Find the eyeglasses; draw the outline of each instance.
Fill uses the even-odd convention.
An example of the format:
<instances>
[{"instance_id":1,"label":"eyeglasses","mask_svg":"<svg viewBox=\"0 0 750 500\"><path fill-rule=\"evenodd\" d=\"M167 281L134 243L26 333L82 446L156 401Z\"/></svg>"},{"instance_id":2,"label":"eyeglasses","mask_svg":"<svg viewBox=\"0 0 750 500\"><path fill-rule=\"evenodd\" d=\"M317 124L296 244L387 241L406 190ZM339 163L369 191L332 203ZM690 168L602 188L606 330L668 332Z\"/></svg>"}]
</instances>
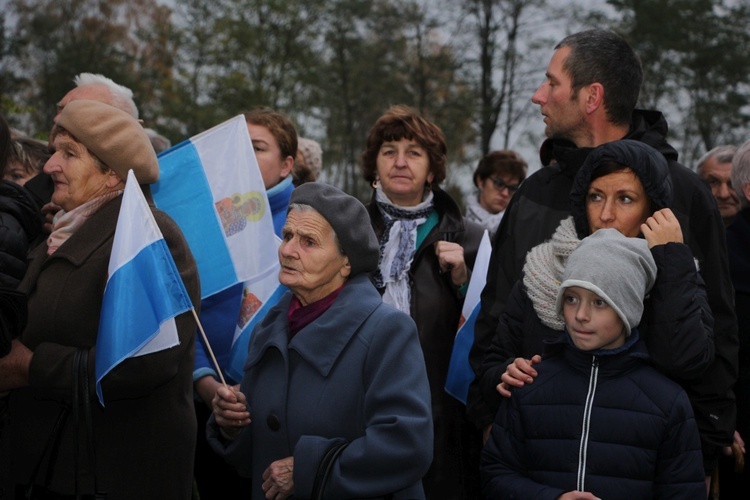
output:
<instances>
[{"instance_id":1,"label":"eyeglasses","mask_svg":"<svg viewBox=\"0 0 750 500\"><path fill-rule=\"evenodd\" d=\"M493 183L494 187L499 191L501 191L504 189L508 189L509 193L512 194L516 192L519 188L521 184L508 184L501 179L496 177L488 177Z\"/></svg>"}]
</instances>

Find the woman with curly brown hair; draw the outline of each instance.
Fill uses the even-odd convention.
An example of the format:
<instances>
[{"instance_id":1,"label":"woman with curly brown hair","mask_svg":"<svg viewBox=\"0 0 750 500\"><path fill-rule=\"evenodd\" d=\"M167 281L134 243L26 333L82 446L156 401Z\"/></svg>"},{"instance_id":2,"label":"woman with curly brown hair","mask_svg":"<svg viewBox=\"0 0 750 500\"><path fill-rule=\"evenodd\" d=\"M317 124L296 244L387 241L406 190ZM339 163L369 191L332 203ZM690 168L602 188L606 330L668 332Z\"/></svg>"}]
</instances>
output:
<instances>
[{"instance_id":1,"label":"woman with curly brown hair","mask_svg":"<svg viewBox=\"0 0 750 500\"><path fill-rule=\"evenodd\" d=\"M363 176L373 185L373 197L368 209L380 248L378 267L373 276L376 285L382 292L384 301L411 315L417 325L431 390L435 437L433 463L423 481L427 498L478 498L478 460L481 443L479 432L466 420L464 406L445 392L444 388L455 335L459 324L464 296L482 233L481 227L463 218L457 204L439 185L446 177L446 143L441 129L407 106L394 106L379 118L370 131L362 158Z\"/></svg>"}]
</instances>

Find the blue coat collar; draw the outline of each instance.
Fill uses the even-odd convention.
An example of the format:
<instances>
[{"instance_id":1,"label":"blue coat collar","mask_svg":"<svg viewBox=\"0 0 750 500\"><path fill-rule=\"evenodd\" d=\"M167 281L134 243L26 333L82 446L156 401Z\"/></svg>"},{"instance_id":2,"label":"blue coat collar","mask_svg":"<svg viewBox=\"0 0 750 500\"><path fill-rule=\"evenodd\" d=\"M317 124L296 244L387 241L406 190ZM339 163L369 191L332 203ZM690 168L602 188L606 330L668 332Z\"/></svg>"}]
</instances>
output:
<instances>
[{"instance_id":1,"label":"blue coat collar","mask_svg":"<svg viewBox=\"0 0 750 500\"><path fill-rule=\"evenodd\" d=\"M244 369L247 370L261 360L268 349L277 348L286 359L288 350L294 350L324 377L328 375L336 361L360 327L378 306L382 304L382 298L370 281L366 274L362 273L350 279L330 308L312 323L305 327L296 334L292 341L288 343L288 311L292 296L289 291L275 307L271 309L261 324L253 332Z\"/></svg>"}]
</instances>

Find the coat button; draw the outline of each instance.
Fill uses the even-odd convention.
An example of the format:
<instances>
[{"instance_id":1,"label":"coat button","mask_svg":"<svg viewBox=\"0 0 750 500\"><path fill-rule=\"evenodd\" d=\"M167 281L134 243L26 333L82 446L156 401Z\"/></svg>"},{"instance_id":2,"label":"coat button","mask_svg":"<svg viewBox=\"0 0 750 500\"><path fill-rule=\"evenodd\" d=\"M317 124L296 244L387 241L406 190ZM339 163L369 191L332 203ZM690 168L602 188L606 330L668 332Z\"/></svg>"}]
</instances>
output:
<instances>
[{"instance_id":1,"label":"coat button","mask_svg":"<svg viewBox=\"0 0 750 500\"><path fill-rule=\"evenodd\" d=\"M267 418L267 424L269 428L273 431L278 431L280 428L280 422L278 418L275 414L270 414Z\"/></svg>"}]
</instances>

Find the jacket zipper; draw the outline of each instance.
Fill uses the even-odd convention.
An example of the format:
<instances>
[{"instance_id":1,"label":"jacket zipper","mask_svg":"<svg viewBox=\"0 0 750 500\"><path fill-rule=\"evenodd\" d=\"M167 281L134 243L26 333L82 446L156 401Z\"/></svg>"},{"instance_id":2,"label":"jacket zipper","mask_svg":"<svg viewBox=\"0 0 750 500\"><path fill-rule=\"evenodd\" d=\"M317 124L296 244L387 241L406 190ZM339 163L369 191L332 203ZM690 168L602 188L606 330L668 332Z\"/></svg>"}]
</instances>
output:
<instances>
[{"instance_id":1,"label":"jacket zipper","mask_svg":"<svg viewBox=\"0 0 750 500\"><path fill-rule=\"evenodd\" d=\"M585 492L585 473L587 462L587 452L590 427L590 423L591 413L597 385L598 377L598 360L595 355L592 359L588 390L585 402L582 426L582 433L579 448L579 456L577 480L577 491Z\"/></svg>"}]
</instances>

